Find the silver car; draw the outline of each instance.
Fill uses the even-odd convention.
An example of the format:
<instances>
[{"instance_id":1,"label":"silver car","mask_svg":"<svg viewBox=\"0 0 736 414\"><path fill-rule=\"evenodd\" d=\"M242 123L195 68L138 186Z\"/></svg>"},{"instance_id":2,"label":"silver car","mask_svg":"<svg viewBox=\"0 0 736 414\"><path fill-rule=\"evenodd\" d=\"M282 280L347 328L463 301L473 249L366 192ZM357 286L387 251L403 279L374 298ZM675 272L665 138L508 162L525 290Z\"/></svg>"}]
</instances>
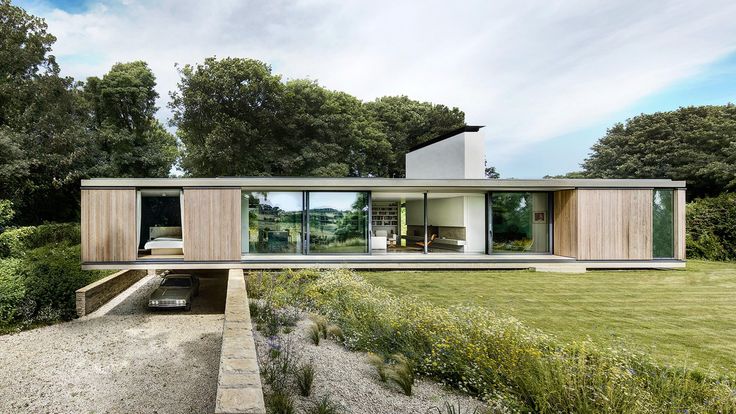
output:
<instances>
[{"instance_id":1,"label":"silver car","mask_svg":"<svg viewBox=\"0 0 736 414\"><path fill-rule=\"evenodd\" d=\"M197 277L190 274L167 274L163 279L159 287L151 293L148 303L148 308L183 308L187 311L191 309L192 299L199 295L199 281Z\"/></svg>"}]
</instances>

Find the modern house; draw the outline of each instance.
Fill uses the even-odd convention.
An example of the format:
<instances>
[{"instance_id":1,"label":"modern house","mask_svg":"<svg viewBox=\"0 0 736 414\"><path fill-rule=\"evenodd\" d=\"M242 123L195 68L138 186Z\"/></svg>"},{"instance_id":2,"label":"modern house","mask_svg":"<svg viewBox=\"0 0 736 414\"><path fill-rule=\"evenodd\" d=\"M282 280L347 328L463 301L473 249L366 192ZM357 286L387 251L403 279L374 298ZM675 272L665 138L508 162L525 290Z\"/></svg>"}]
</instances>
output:
<instances>
[{"instance_id":1,"label":"modern house","mask_svg":"<svg viewBox=\"0 0 736 414\"><path fill-rule=\"evenodd\" d=\"M82 261L85 269L116 268L245 268L249 269L315 267L390 268L532 268L551 270L609 268L676 268L685 266L685 182L660 179L635 180L585 179L487 179L484 175L484 138L480 127L466 126L413 148L406 155L406 178L319 178L251 177L146 179L91 179L81 181Z\"/></svg>"}]
</instances>

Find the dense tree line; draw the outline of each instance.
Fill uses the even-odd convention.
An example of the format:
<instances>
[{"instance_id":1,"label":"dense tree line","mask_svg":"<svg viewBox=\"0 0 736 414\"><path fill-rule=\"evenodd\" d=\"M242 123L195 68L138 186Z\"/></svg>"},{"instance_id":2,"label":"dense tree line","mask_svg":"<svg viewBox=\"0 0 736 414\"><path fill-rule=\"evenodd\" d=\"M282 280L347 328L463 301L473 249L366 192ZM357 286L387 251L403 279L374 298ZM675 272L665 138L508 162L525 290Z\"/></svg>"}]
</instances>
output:
<instances>
[{"instance_id":1,"label":"dense tree line","mask_svg":"<svg viewBox=\"0 0 736 414\"><path fill-rule=\"evenodd\" d=\"M182 168L192 176L367 176L404 177L404 156L408 149L439 134L464 125L464 113L456 108L415 101L404 96L380 98L371 102L364 102L344 92L328 90L314 81L297 79L284 82L267 64L256 60L233 58L220 59L208 58L203 64L182 66L179 87L172 95L173 122L183 143Z\"/></svg>"},{"instance_id":2,"label":"dense tree line","mask_svg":"<svg viewBox=\"0 0 736 414\"><path fill-rule=\"evenodd\" d=\"M687 181L689 198L715 196L725 191L733 191L736 187L736 105L729 104L720 106L683 107L673 111L639 115L612 127L592 148L592 152L582 165L583 172L569 174L590 178L665 178Z\"/></svg>"},{"instance_id":3,"label":"dense tree line","mask_svg":"<svg viewBox=\"0 0 736 414\"><path fill-rule=\"evenodd\" d=\"M33 223L69 220L78 217L80 179L95 176L166 176L177 155L176 139L155 119L155 76L144 62L135 62L115 65L101 78L92 77L83 83L61 75L54 56L50 54L55 37L47 32L45 21L27 13L7 0L0 0L0 113L0 199L11 200L15 207L17 223Z\"/></svg>"},{"instance_id":4,"label":"dense tree line","mask_svg":"<svg viewBox=\"0 0 736 414\"><path fill-rule=\"evenodd\" d=\"M399 177L404 175L404 154L410 147L464 124L464 113L456 108L415 101L403 96L382 98L366 103L346 93L329 90L310 80L283 80L264 63L246 58L206 59L203 64L182 66L179 89L171 94L174 120L181 146L156 118L156 78L145 62L116 63L107 74L80 81L62 75L51 50L56 38L48 32L45 22L5 0L0 0L0 198L12 201L16 214L15 225L78 219L79 206L79 181L88 177L166 177L178 161L185 174L195 176L262 175L369 176Z\"/></svg>"}]
</instances>

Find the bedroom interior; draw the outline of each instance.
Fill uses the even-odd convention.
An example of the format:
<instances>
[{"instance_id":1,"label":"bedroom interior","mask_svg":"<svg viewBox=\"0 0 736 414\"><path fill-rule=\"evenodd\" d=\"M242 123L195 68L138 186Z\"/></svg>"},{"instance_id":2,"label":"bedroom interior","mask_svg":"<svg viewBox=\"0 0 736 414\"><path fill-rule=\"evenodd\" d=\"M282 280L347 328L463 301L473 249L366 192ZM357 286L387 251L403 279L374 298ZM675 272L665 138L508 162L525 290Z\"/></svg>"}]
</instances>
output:
<instances>
[{"instance_id":1,"label":"bedroom interior","mask_svg":"<svg viewBox=\"0 0 736 414\"><path fill-rule=\"evenodd\" d=\"M137 192L138 244L138 257L143 258L175 258L183 256L182 217L182 189L146 189Z\"/></svg>"}]
</instances>

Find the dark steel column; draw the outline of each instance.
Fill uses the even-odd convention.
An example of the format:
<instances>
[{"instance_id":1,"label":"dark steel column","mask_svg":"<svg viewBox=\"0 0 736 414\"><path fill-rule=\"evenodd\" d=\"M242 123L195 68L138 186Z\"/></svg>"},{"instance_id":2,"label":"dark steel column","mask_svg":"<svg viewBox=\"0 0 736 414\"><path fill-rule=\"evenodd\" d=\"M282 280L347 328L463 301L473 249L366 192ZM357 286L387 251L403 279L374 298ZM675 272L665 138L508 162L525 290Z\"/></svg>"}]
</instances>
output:
<instances>
[{"instance_id":1,"label":"dark steel column","mask_svg":"<svg viewBox=\"0 0 736 414\"><path fill-rule=\"evenodd\" d=\"M428 195L426 191L423 196L424 216L424 249L423 253L426 254L428 253Z\"/></svg>"},{"instance_id":2,"label":"dark steel column","mask_svg":"<svg viewBox=\"0 0 736 414\"><path fill-rule=\"evenodd\" d=\"M372 233L373 235L372 228L372 190L367 193L368 199L368 203L367 226L367 238L368 254L372 256Z\"/></svg>"}]
</instances>

